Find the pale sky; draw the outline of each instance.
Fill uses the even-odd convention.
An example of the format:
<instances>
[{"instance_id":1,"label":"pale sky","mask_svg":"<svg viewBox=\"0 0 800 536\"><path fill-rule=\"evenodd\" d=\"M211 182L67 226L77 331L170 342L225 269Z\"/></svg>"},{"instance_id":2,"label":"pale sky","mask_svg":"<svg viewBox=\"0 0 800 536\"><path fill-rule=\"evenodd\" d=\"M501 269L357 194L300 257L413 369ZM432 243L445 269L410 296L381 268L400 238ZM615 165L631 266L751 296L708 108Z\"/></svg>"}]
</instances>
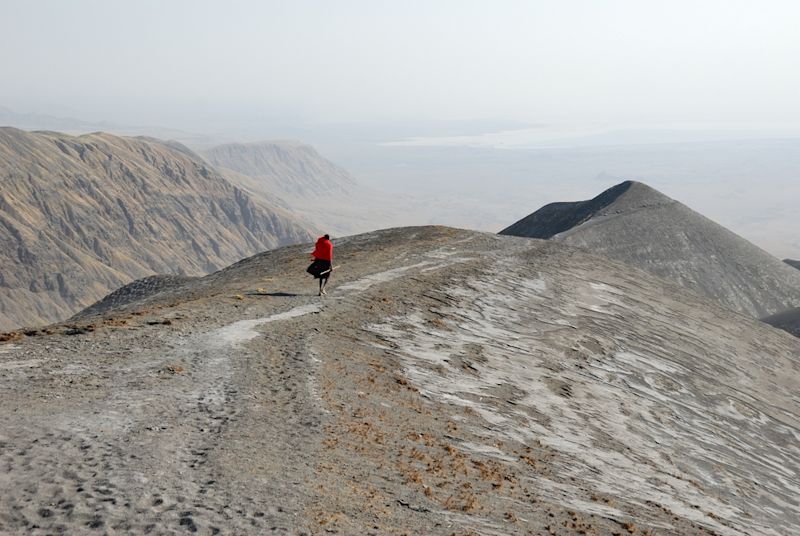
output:
<instances>
[{"instance_id":1,"label":"pale sky","mask_svg":"<svg viewBox=\"0 0 800 536\"><path fill-rule=\"evenodd\" d=\"M551 1L381 0L127 0L0 0L0 105L19 111L74 116L82 119L181 127L202 125L205 120L252 118L286 123L497 118L547 124L686 124L800 126L800 67L800 2L772 0L555 0Z\"/></svg>"}]
</instances>

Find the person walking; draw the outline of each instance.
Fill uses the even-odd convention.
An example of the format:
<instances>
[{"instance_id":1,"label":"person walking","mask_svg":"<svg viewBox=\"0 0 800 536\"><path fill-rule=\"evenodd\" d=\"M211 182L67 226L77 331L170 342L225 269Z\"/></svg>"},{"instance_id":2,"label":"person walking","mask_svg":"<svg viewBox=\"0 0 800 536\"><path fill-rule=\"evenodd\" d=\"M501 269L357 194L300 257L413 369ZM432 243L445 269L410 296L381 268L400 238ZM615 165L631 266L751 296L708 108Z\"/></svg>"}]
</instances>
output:
<instances>
[{"instance_id":1,"label":"person walking","mask_svg":"<svg viewBox=\"0 0 800 536\"><path fill-rule=\"evenodd\" d=\"M328 234L317 239L314 251L311 254L312 264L307 268L307 272L319 280L319 295L321 296L326 294L325 288L333 268L333 245Z\"/></svg>"}]
</instances>

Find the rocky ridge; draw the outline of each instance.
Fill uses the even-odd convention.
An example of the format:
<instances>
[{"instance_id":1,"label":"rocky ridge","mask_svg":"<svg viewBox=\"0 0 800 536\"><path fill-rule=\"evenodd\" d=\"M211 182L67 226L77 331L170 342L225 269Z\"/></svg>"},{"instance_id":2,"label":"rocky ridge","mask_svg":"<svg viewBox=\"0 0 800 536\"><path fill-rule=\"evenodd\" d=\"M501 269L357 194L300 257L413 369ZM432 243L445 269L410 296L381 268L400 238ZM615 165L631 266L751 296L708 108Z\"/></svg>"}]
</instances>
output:
<instances>
[{"instance_id":1,"label":"rocky ridge","mask_svg":"<svg viewBox=\"0 0 800 536\"><path fill-rule=\"evenodd\" d=\"M144 138L124 138L102 133L74 136L50 132L26 132L11 128L0 129L0 328L9 329L22 325L34 325L62 320L123 284L154 273L204 275L259 251L310 239L309 227L291 214L236 187L190 150L176 143Z\"/></svg>"},{"instance_id":2,"label":"rocky ridge","mask_svg":"<svg viewBox=\"0 0 800 536\"><path fill-rule=\"evenodd\" d=\"M800 409L796 394L800 340L728 310L645 271L559 243L433 227L386 230L336 241L338 268L326 297L315 296L315 284L304 272L309 244L266 252L200 279L145 282L120 289L113 300L45 330L4 335L0 348L0 404L3 421L0 455L0 532L247 533L493 535L645 534L790 536L800 527L800 506L795 483L800 467Z\"/></svg>"},{"instance_id":3,"label":"rocky ridge","mask_svg":"<svg viewBox=\"0 0 800 536\"><path fill-rule=\"evenodd\" d=\"M607 190L590 201L558 203L547 205L503 230L499 234L549 239L584 248L624 262L678 283L731 309L756 318L782 311L800 304L800 274L753 244L687 207L642 183L626 181Z\"/></svg>"}]
</instances>

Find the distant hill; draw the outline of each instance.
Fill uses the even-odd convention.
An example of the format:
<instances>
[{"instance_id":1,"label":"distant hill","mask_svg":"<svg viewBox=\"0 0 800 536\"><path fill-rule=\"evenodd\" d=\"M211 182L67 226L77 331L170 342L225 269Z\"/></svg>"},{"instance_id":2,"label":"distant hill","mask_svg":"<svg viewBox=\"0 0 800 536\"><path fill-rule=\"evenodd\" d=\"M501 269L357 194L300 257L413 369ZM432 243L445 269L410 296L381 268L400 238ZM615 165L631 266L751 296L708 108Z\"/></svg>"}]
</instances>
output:
<instances>
[{"instance_id":1,"label":"distant hill","mask_svg":"<svg viewBox=\"0 0 800 536\"><path fill-rule=\"evenodd\" d=\"M789 265L795 268L800 269L800 260L784 259L784 262Z\"/></svg>"},{"instance_id":2,"label":"distant hill","mask_svg":"<svg viewBox=\"0 0 800 536\"><path fill-rule=\"evenodd\" d=\"M313 147L294 141L266 141L253 143L237 143L222 145L206 150L200 153L229 180L255 195L264 197L278 203L328 232L340 236L409 223L408 206L395 196L372 190L361 184L345 170L320 155Z\"/></svg>"},{"instance_id":3,"label":"distant hill","mask_svg":"<svg viewBox=\"0 0 800 536\"><path fill-rule=\"evenodd\" d=\"M257 185L265 192L294 198L313 197L351 193L357 186L355 179L343 169L324 158L312 147L295 141L274 141L246 144L236 143L217 146L203 152L208 161L216 167L227 169L258 180Z\"/></svg>"},{"instance_id":4,"label":"distant hill","mask_svg":"<svg viewBox=\"0 0 800 536\"><path fill-rule=\"evenodd\" d=\"M116 127L116 125L106 122L95 123L69 117L61 117L35 113L22 113L0 106L0 125L29 130L86 131L99 129L108 130Z\"/></svg>"},{"instance_id":5,"label":"distant hill","mask_svg":"<svg viewBox=\"0 0 800 536\"><path fill-rule=\"evenodd\" d=\"M642 183L626 181L607 190L591 200L549 204L505 229L499 234L551 239L592 250L677 282L732 309L756 318L776 313L800 304L800 273L739 236L672 199Z\"/></svg>"},{"instance_id":6,"label":"distant hill","mask_svg":"<svg viewBox=\"0 0 800 536\"><path fill-rule=\"evenodd\" d=\"M195 147L207 147L219 142L207 136L175 129L155 126L139 126L118 124L107 121L87 121L70 117L64 117L35 113L22 113L0 106L0 127L5 126L17 128L28 131L56 131L76 135L99 131L124 136L138 136L143 135L154 136L164 139L175 139Z\"/></svg>"},{"instance_id":7,"label":"distant hill","mask_svg":"<svg viewBox=\"0 0 800 536\"><path fill-rule=\"evenodd\" d=\"M99 133L76 137L52 132L27 132L12 128L0 129L0 329L50 322L67 317L123 284L154 273L201 275L263 250L311 239L307 226L287 212L249 195L232 184L193 152L177 143L141 138L125 138Z\"/></svg>"}]
</instances>

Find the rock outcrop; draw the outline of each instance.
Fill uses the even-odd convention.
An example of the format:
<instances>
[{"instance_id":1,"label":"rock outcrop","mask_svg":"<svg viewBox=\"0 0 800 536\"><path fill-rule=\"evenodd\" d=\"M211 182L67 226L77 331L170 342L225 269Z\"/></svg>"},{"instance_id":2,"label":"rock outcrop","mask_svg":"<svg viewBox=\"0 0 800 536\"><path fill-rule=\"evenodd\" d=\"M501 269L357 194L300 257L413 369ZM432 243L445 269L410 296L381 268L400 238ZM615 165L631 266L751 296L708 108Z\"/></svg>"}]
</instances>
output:
<instances>
[{"instance_id":1,"label":"rock outcrop","mask_svg":"<svg viewBox=\"0 0 800 536\"><path fill-rule=\"evenodd\" d=\"M549 204L505 229L499 234L549 239L584 248L624 262L678 283L729 308L756 318L782 311L800 304L800 274L753 244L685 206L642 183L627 181L604 192L592 200Z\"/></svg>"},{"instance_id":2,"label":"rock outcrop","mask_svg":"<svg viewBox=\"0 0 800 536\"><path fill-rule=\"evenodd\" d=\"M434 227L386 230L336 241L338 269L324 298L316 297L314 281L303 271L308 244L265 252L203 278L146 281L117 294L116 302L81 314L69 324L3 336L14 340L0 345L1 466L0 533L80 533L87 532L237 534L367 534L486 535L665 534L687 536L794 536L800 519L798 492L800 409L798 398L800 339L719 306L675 284L619 262L559 243Z\"/></svg>"},{"instance_id":3,"label":"rock outcrop","mask_svg":"<svg viewBox=\"0 0 800 536\"><path fill-rule=\"evenodd\" d=\"M125 138L99 133L75 137L51 132L27 132L11 128L0 129L0 329L62 320L123 284L154 273L202 275L263 250L310 239L309 227L287 212L253 196L229 182L193 152L178 144L143 138Z\"/></svg>"},{"instance_id":4,"label":"rock outcrop","mask_svg":"<svg viewBox=\"0 0 800 536\"><path fill-rule=\"evenodd\" d=\"M800 260L784 259L784 262L789 265L795 268L800 269Z\"/></svg>"}]
</instances>

